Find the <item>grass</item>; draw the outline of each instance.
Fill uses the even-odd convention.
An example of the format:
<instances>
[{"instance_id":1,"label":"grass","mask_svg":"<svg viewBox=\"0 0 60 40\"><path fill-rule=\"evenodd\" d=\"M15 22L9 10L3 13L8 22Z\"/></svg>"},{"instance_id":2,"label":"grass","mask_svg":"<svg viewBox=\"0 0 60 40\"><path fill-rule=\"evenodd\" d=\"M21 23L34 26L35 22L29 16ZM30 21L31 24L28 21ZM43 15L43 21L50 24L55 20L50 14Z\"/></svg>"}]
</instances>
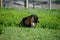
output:
<instances>
[{"instance_id":1,"label":"grass","mask_svg":"<svg viewBox=\"0 0 60 40\"><path fill-rule=\"evenodd\" d=\"M60 40L60 31L59 33L60 30L47 29L39 28L25 28L13 27L7 27L3 30L3 34L1 35L2 39L3 40Z\"/></svg>"},{"instance_id":2,"label":"grass","mask_svg":"<svg viewBox=\"0 0 60 40\"><path fill-rule=\"evenodd\" d=\"M60 9L55 9L57 10L53 9L51 10L43 9L21 9L7 8L0 8L0 39L5 40L60 40ZM23 19L22 18L30 15L33 14L33 13L37 15L38 16L40 21L37 25L36 28L30 28L18 27L19 22Z\"/></svg>"}]
</instances>

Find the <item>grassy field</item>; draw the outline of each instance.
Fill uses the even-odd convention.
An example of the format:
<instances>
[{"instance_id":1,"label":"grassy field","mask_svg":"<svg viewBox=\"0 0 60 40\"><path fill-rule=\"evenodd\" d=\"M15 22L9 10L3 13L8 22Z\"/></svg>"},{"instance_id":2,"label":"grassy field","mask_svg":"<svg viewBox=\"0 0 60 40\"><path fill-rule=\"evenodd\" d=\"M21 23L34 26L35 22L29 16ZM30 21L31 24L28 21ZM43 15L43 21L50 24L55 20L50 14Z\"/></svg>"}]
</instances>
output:
<instances>
[{"instance_id":1,"label":"grassy field","mask_svg":"<svg viewBox=\"0 0 60 40\"><path fill-rule=\"evenodd\" d=\"M0 8L0 40L60 40L60 9L55 9L57 10L51 9L53 10L41 9L21 9L7 8ZM22 18L30 15L32 14L36 14L39 18L39 22L40 21L37 25L36 28L24 28L23 26L21 27L18 26L19 22L23 19Z\"/></svg>"}]
</instances>

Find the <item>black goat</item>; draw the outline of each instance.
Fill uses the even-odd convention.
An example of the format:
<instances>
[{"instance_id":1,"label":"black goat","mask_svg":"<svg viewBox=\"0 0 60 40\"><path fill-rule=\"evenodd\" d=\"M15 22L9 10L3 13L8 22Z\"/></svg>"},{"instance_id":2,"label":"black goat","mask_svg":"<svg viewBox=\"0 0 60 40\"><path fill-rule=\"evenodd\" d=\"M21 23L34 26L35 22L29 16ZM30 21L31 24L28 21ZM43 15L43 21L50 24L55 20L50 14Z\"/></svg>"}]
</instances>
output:
<instances>
[{"instance_id":1,"label":"black goat","mask_svg":"<svg viewBox=\"0 0 60 40\"><path fill-rule=\"evenodd\" d=\"M39 22L38 17L37 15L33 14L31 15L26 17L22 19L22 20L19 24L19 26L23 26L22 25L29 27L36 27L36 24Z\"/></svg>"}]
</instances>

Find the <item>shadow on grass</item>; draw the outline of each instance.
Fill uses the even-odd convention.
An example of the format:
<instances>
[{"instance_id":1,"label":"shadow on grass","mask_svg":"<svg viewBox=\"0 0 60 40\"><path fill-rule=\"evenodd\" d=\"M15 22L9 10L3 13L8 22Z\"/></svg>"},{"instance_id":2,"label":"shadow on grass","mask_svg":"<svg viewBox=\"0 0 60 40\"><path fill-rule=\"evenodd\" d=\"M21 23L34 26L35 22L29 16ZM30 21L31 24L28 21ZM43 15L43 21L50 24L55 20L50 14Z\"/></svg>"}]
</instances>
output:
<instances>
[{"instance_id":1,"label":"shadow on grass","mask_svg":"<svg viewBox=\"0 0 60 40\"><path fill-rule=\"evenodd\" d=\"M2 33L2 29L0 27L0 36Z\"/></svg>"},{"instance_id":2,"label":"shadow on grass","mask_svg":"<svg viewBox=\"0 0 60 40\"><path fill-rule=\"evenodd\" d=\"M24 25L22 25L18 27L27 28L32 28L32 27Z\"/></svg>"}]
</instances>

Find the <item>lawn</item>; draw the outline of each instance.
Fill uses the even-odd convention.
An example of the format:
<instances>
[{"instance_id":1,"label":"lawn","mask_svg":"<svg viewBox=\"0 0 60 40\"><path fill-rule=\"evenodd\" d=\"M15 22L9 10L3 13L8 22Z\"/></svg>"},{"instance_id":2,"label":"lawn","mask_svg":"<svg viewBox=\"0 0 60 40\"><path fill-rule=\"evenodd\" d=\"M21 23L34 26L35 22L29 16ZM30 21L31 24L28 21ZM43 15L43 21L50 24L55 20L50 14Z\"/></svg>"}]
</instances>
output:
<instances>
[{"instance_id":1,"label":"lawn","mask_svg":"<svg viewBox=\"0 0 60 40\"><path fill-rule=\"evenodd\" d=\"M0 40L60 40L60 9L54 9L50 10L46 9L21 9L7 8L0 8ZM36 14L39 18L39 22L40 21L37 25L36 28L28 28L20 27L18 26L19 22L23 19L21 18L31 15L32 14Z\"/></svg>"}]
</instances>

